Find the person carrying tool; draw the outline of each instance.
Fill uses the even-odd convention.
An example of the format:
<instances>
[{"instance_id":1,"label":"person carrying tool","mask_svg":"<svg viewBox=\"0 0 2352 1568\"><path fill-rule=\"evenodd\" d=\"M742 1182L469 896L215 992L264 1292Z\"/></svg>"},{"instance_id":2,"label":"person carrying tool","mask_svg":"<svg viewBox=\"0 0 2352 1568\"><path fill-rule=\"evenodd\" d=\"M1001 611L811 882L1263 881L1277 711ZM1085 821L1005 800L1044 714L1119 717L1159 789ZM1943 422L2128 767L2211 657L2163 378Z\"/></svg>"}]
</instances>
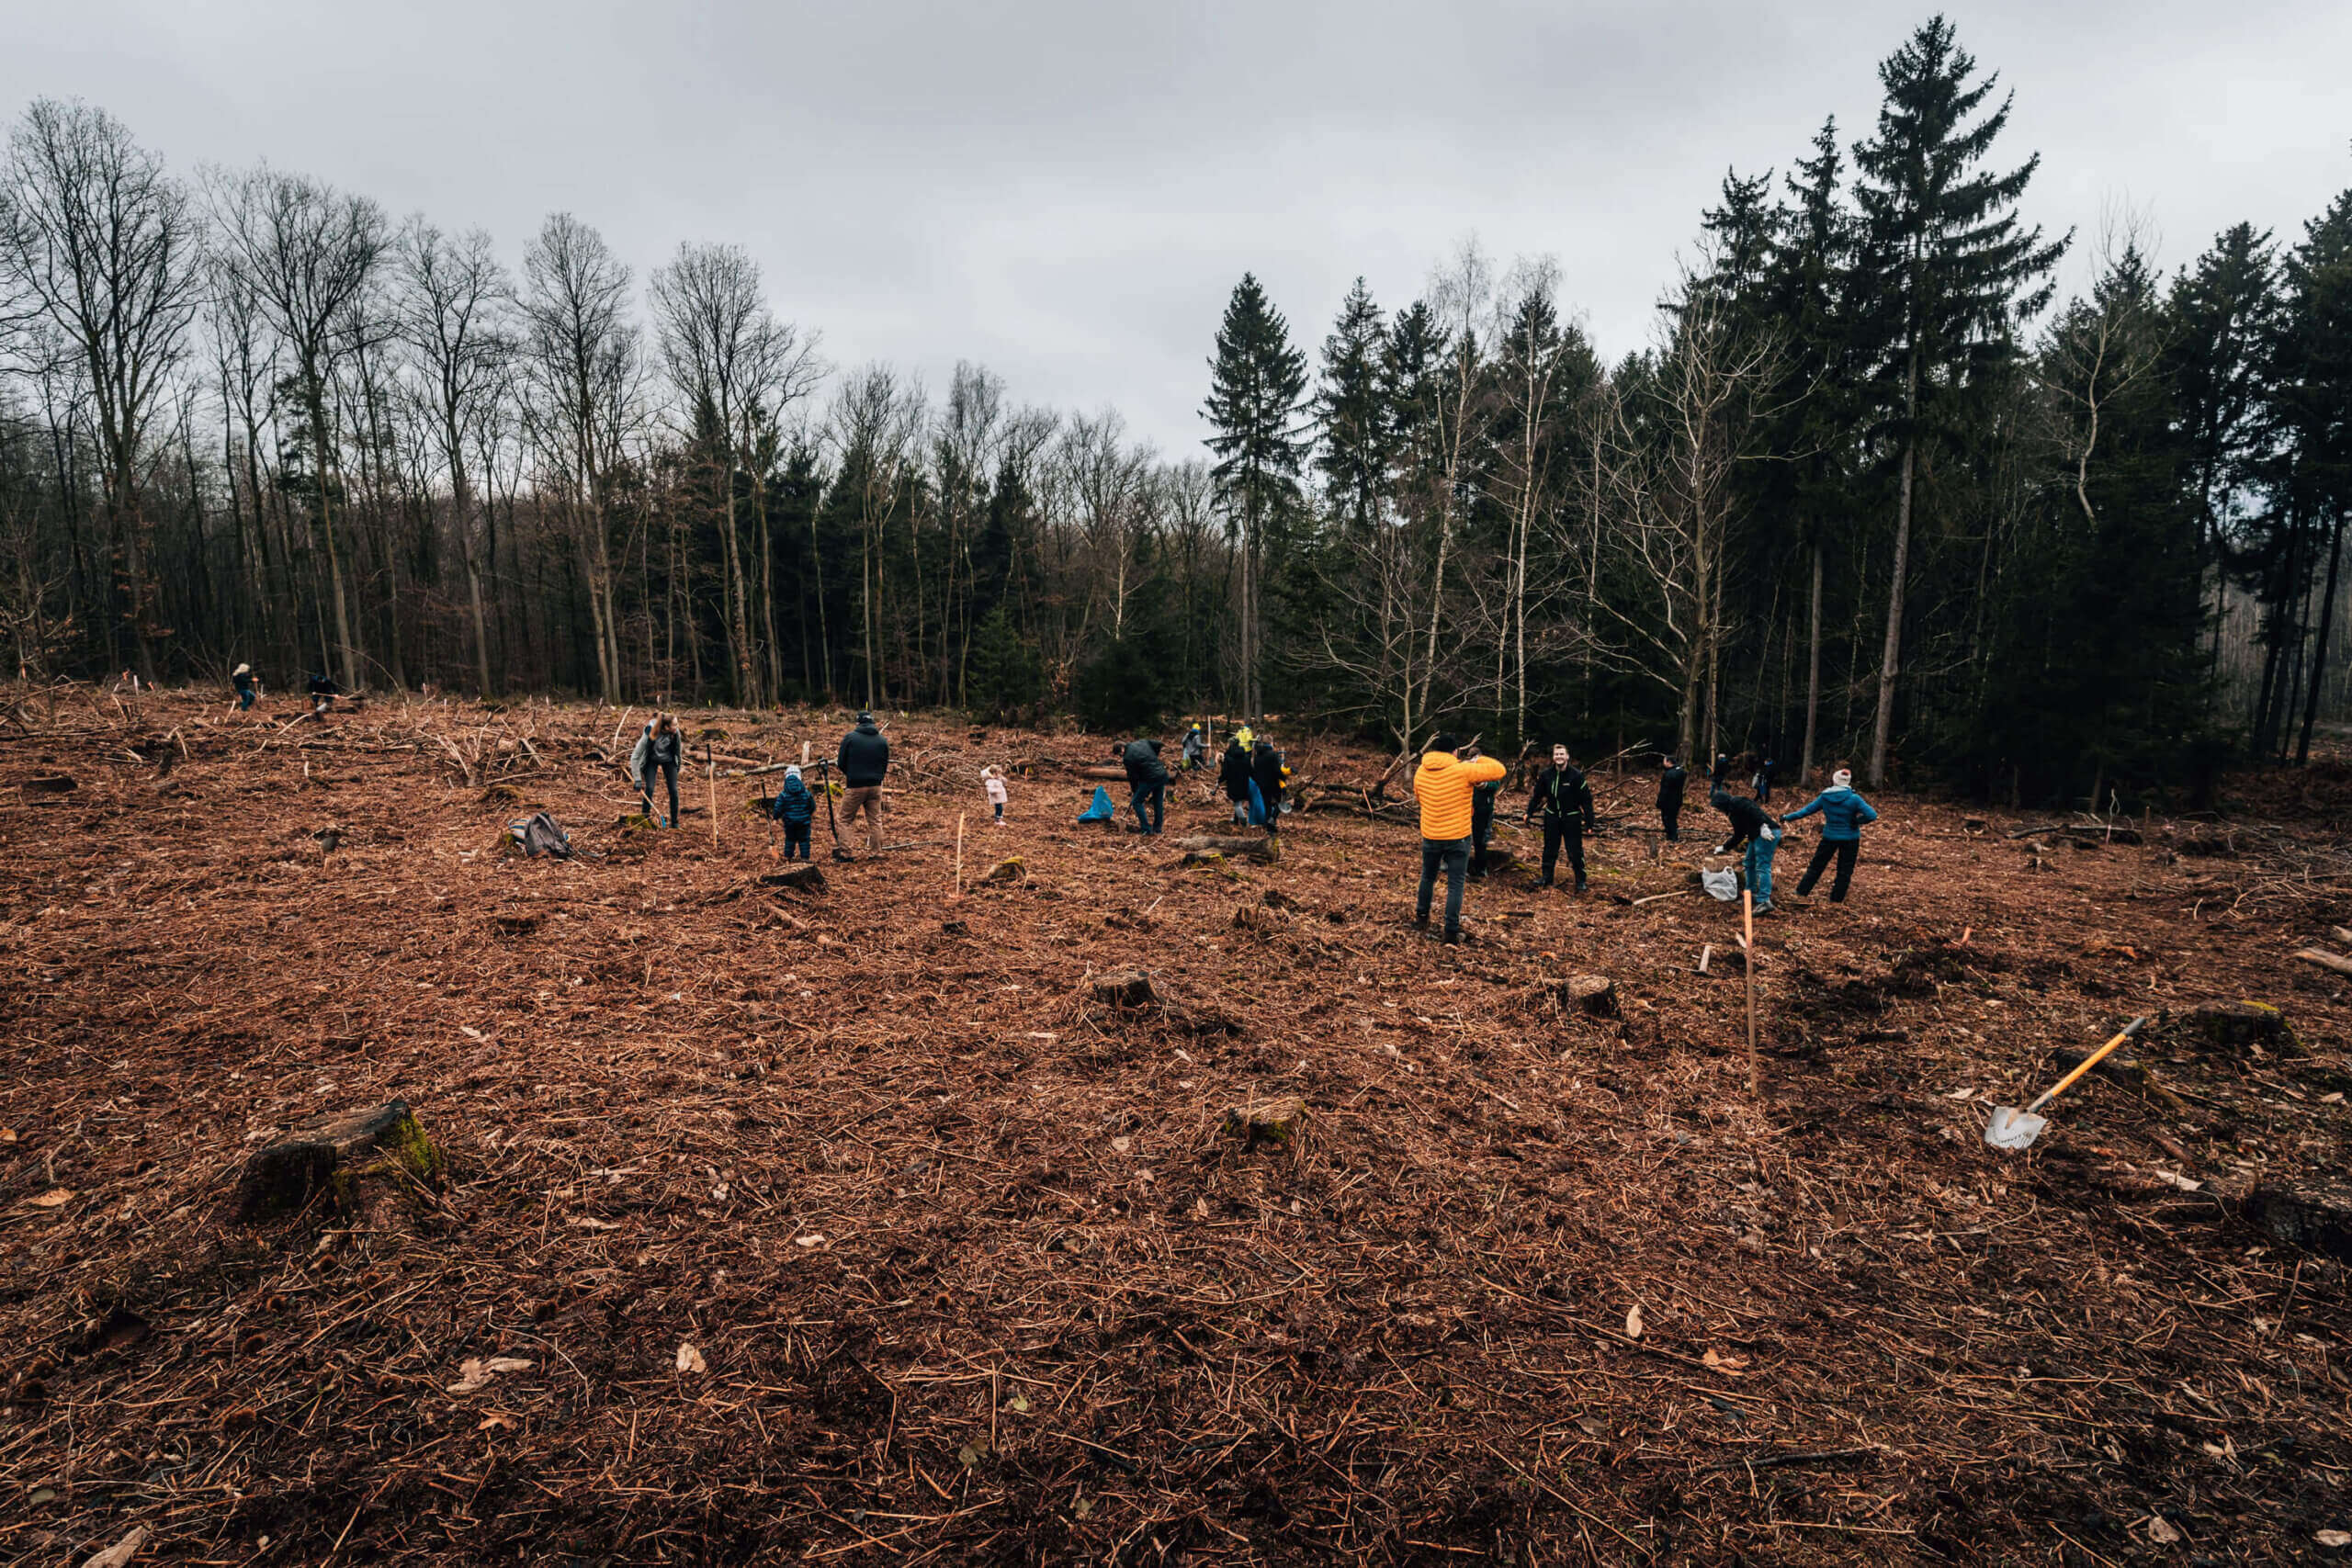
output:
<instances>
[{"instance_id":1,"label":"person carrying tool","mask_svg":"<svg viewBox=\"0 0 2352 1568\"><path fill-rule=\"evenodd\" d=\"M1245 824L1250 820L1250 787L1251 784L1250 731L1245 728L1236 732L1230 739L1221 761L1219 779L1231 807L1232 820Z\"/></svg>"},{"instance_id":2,"label":"person carrying tool","mask_svg":"<svg viewBox=\"0 0 2352 1568\"><path fill-rule=\"evenodd\" d=\"M1593 795L1585 774L1575 766L1567 746L1555 743L1551 750L1551 763L1537 777L1530 795L1525 819L1532 821L1540 810L1544 839L1541 876L1535 886L1547 888L1553 885L1558 854L1564 847L1574 876L1573 891L1581 895L1587 888L1587 873L1583 852L1583 835L1599 831Z\"/></svg>"},{"instance_id":3,"label":"person carrying tool","mask_svg":"<svg viewBox=\"0 0 2352 1568\"><path fill-rule=\"evenodd\" d=\"M1772 859L1781 832L1769 814L1752 799L1733 795L1725 784L1719 784L1711 794L1710 804L1731 822L1731 835L1716 852L1726 853L1744 848L1746 883L1752 895L1755 914L1770 913Z\"/></svg>"},{"instance_id":4,"label":"person carrying tool","mask_svg":"<svg viewBox=\"0 0 2352 1568\"><path fill-rule=\"evenodd\" d=\"M1679 843L1679 824L1690 775L1674 756L1663 757L1665 766L1660 777L1656 803L1660 818L1665 842Z\"/></svg>"},{"instance_id":5,"label":"person carrying tool","mask_svg":"<svg viewBox=\"0 0 2352 1568\"><path fill-rule=\"evenodd\" d=\"M1182 765L1186 772L1198 772L1204 764L1206 746L1205 737L1199 723L1195 722L1190 725L1182 745Z\"/></svg>"},{"instance_id":6,"label":"person carrying tool","mask_svg":"<svg viewBox=\"0 0 2352 1568\"><path fill-rule=\"evenodd\" d=\"M1282 795L1289 772L1281 754L1268 739L1256 739L1250 760L1250 783L1257 797L1255 804L1262 814L1264 825L1270 835L1278 834Z\"/></svg>"},{"instance_id":7,"label":"person carrying tool","mask_svg":"<svg viewBox=\"0 0 2352 1568\"><path fill-rule=\"evenodd\" d=\"M865 816L870 851L878 852L883 848L880 817L882 810L882 787L889 761L889 747L871 711L859 711L854 727L841 744L836 761L845 786L842 800L842 825L854 829L861 813Z\"/></svg>"},{"instance_id":8,"label":"person carrying tool","mask_svg":"<svg viewBox=\"0 0 2352 1568\"><path fill-rule=\"evenodd\" d=\"M1457 754L1458 738L1446 732L1433 738L1416 772L1412 786L1420 809L1421 870L1413 926L1427 931L1437 874L1442 866L1448 879L1442 940L1451 945L1461 941L1460 920L1464 880L1469 858L1473 790L1481 784L1504 779L1509 770L1499 761L1480 756L1474 746Z\"/></svg>"},{"instance_id":9,"label":"person carrying tool","mask_svg":"<svg viewBox=\"0 0 2352 1568\"><path fill-rule=\"evenodd\" d=\"M799 765L786 767L783 784L776 792L773 807L775 818L784 826L785 839L784 859L808 861L811 857L815 797L806 785Z\"/></svg>"},{"instance_id":10,"label":"person carrying tool","mask_svg":"<svg viewBox=\"0 0 2352 1568\"><path fill-rule=\"evenodd\" d=\"M1160 758L1161 741L1139 736L1125 747L1121 757L1129 787L1138 831L1148 836L1160 834L1164 818L1165 790L1170 775Z\"/></svg>"},{"instance_id":11,"label":"person carrying tool","mask_svg":"<svg viewBox=\"0 0 2352 1568\"><path fill-rule=\"evenodd\" d=\"M1783 824L1818 813L1822 818L1821 839L1797 887L1798 896L1808 897L1833 857L1837 864L1829 897L1832 903L1844 902L1858 858L1861 826L1877 820L1877 812L1852 788L1850 764L1842 761L1833 764L1830 786L1803 807L1781 818Z\"/></svg>"},{"instance_id":12,"label":"person carrying tool","mask_svg":"<svg viewBox=\"0 0 2352 1568\"><path fill-rule=\"evenodd\" d=\"M243 711L252 707L256 699L255 682L249 663L240 662L232 672L232 681L239 711Z\"/></svg>"},{"instance_id":13,"label":"person carrying tool","mask_svg":"<svg viewBox=\"0 0 2352 1568\"><path fill-rule=\"evenodd\" d=\"M678 779L683 751L683 738L674 716L664 713L646 723L629 758L629 772L640 794L647 816L657 817L653 795L653 773L658 769L666 782L669 811L666 818L656 818L662 827L675 828L679 813Z\"/></svg>"}]
</instances>

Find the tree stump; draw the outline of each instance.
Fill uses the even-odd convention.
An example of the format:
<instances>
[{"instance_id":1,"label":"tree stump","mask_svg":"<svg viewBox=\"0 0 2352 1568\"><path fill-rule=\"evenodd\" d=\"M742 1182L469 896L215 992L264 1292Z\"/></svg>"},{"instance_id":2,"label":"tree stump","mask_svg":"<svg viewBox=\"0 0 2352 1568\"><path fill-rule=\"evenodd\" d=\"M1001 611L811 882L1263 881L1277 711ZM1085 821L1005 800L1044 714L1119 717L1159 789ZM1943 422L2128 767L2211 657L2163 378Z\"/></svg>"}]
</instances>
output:
<instances>
[{"instance_id":1,"label":"tree stump","mask_svg":"<svg viewBox=\"0 0 2352 1568\"><path fill-rule=\"evenodd\" d=\"M2282 1013L2277 1007L2244 999L2204 1004L2192 1010L2185 1021L2190 1032L2204 1043L2224 1049L2257 1052L2267 1050L2278 1055L2300 1054L2301 1044Z\"/></svg>"},{"instance_id":2,"label":"tree stump","mask_svg":"<svg viewBox=\"0 0 2352 1568\"><path fill-rule=\"evenodd\" d=\"M807 863L779 873L764 874L759 880L765 886L815 894L825 892L827 882L821 868L812 863Z\"/></svg>"},{"instance_id":3,"label":"tree stump","mask_svg":"<svg viewBox=\"0 0 2352 1568\"><path fill-rule=\"evenodd\" d=\"M1620 1010L1612 979L1596 976L1571 976L1558 985L1555 995L1564 1009L1594 1017L1616 1017Z\"/></svg>"},{"instance_id":4,"label":"tree stump","mask_svg":"<svg viewBox=\"0 0 2352 1568\"><path fill-rule=\"evenodd\" d=\"M1025 881L1028 874L1023 857L1013 856L1001 861L989 867L978 880L984 883L1000 884L1014 884Z\"/></svg>"},{"instance_id":5,"label":"tree stump","mask_svg":"<svg viewBox=\"0 0 2352 1568\"><path fill-rule=\"evenodd\" d=\"M235 1191L233 1216L241 1224L255 1223L300 1211L322 1192L331 1194L338 1208L356 1208L361 1183L370 1177L408 1177L429 1184L440 1180L446 1162L405 1102L396 1100L384 1105L317 1124L265 1145L248 1158Z\"/></svg>"},{"instance_id":6,"label":"tree stump","mask_svg":"<svg viewBox=\"0 0 2352 1568\"><path fill-rule=\"evenodd\" d=\"M2241 1208L2245 1219L2274 1238L2345 1261L2352 1261L2352 1186L2342 1182L2311 1182L2293 1188L2266 1182L2255 1185Z\"/></svg>"},{"instance_id":7,"label":"tree stump","mask_svg":"<svg viewBox=\"0 0 2352 1568\"><path fill-rule=\"evenodd\" d=\"M1091 982L1091 993L1096 1002L1124 1011L1137 1011L1152 1006L1159 1000L1149 976L1142 970L1120 970L1096 976Z\"/></svg>"},{"instance_id":8,"label":"tree stump","mask_svg":"<svg viewBox=\"0 0 2352 1568\"><path fill-rule=\"evenodd\" d=\"M1295 1095L1259 1104L1229 1108L1224 1115L1224 1131L1251 1146L1263 1142L1285 1145L1293 1140L1306 1111L1302 1100Z\"/></svg>"}]
</instances>

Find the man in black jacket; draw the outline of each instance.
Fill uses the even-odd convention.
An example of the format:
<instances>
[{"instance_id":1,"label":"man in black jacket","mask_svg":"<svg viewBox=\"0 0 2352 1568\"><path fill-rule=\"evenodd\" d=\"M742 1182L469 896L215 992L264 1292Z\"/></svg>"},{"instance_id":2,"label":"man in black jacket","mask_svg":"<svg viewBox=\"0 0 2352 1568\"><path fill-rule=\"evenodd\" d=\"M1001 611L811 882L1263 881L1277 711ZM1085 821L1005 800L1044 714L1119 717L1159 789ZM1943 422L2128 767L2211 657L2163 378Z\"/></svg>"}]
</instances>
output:
<instances>
[{"instance_id":1,"label":"man in black jacket","mask_svg":"<svg viewBox=\"0 0 2352 1568\"><path fill-rule=\"evenodd\" d=\"M1525 819L1532 820L1541 812L1544 837L1541 887L1553 886L1559 853L1564 846L1574 875L1574 891L1580 894L1587 889L1587 875L1582 840L1585 833L1598 833L1592 792L1585 774L1575 766L1567 747L1556 743L1552 749L1552 762L1537 776L1529 799Z\"/></svg>"},{"instance_id":2,"label":"man in black jacket","mask_svg":"<svg viewBox=\"0 0 2352 1568\"><path fill-rule=\"evenodd\" d=\"M1673 756L1667 756L1659 782L1656 804L1661 818L1665 840L1669 843L1679 842L1679 823L1688 783L1688 773Z\"/></svg>"},{"instance_id":3,"label":"man in black jacket","mask_svg":"<svg viewBox=\"0 0 2352 1568\"><path fill-rule=\"evenodd\" d=\"M1161 741L1139 737L1127 745L1122 756L1139 832L1153 836L1160 833L1164 820L1164 795L1170 775L1160 758Z\"/></svg>"},{"instance_id":4,"label":"man in black jacket","mask_svg":"<svg viewBox=\"0 0 2352 1568\"><path fill-rule=\"evenodd\" d=\"M883 846L881 828L882 786L889 761L889 747L871 712L859 712L854 728L842 740L836 759L844 784L842 823L844 828L854 828L861 812L866 817L870 851L878 852Z\"/></svg>"},{"instance_id":5,"label":"man in black jacket","mask_svg":"<svg viewBox=\"0 0 2352 1568\"><path fill-rule=\"evenodd\" d=\"M1725 816L1731 826L1731 835L1716 852L1724 853L1744 848L1746 882L1753 896L1755 913L1762 914L1772 911L1771 877L1772 859L1782 832L1770 815L1754 800L1732 795L1727 787L1718 787L1711 794L1710 804Z\"/></svg>"},{"instance_id":6,"label":"man in black jacket","mask_svg":"<svg viewBox=\"0 0 2352 1568\"><path fill-rule=\"evenodd\" d=\"M1249 819L1251 776L1251 761L1245 730L1231 738L1220 762L1219 781L1231 806L1233 821L1244 825Z\"/></svg>"}]
</instances>

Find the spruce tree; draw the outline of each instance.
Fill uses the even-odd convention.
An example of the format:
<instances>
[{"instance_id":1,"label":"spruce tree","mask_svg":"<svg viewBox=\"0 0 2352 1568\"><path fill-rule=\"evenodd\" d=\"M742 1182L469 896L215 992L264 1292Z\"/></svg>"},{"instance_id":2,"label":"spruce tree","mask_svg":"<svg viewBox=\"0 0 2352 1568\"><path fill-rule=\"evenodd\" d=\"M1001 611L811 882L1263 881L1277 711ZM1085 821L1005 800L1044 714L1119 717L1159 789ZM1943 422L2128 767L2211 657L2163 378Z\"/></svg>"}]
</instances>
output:
<instances>
[{"instance_id":1,"label":"spruce tree","mask_svg":"<svg viewBox=\"0 0 2352 1568\"><path fill-rule=\"evenodd\" d=\"M2279 307L2277 259L2269 233L2243 221L2228 230L2176 281L2169 299L2165 375L2188 451L2189 475L2199 522L2201 567L2219 580L2218 565L2237 535L2238 513L2261 437L2267 349L2277 336Z\"/></svg>"},{"instance_id":2,"label":"spruce tree","mask_svg":"<svg viewBox=\"0 0 2352 1568\"><path fill-rule=\"evenodd\" d=\"M2306 223L2306 239L2287 257L2282 279L2286 303L2273 373L2278 423L2288 449L2290 505L2308 525L2314 575L2320 551L2325 561L2315 641L2308 660L2308 678L2295 761L2307 762L2332 635L2345 527L2352 507L2352 190L2346 191L2321 216Z\"/></svg>"},{"instance_id":3,"label":"spruce tree","mask_svg":"<svg viewBox=\"0 0 2352 1568\"><path fill-rule=\"evenodd\" d=\"M1854 148L1862 229L1859 274L1852 283L1867 325L1886 446L1894 455L1896 498L1890 591L1868 774L1872 785L1884 782L1902 648L1903 615L1923 448L1963 428L1968 398L1993 383L2017 355L2014 329L2047 304L2051 275L2065 243L2044 243L2040 230L2021 227L2015 209L2038 165L2038 154L2003 174L1981 168L2008 118L2010 101L1984 110L1998 77L1976 78L1975 62L1958 46L1951 24L1939 15L1924 25L1879 68L1884 93L1875 137Z\"/></svg>"},{"instance_id":4,"label":"spruce tree","mask_svg":"<svg viewBox=\"0 0 2352 1568\"><path fill-rule=\"evenodd\" d=\"M1394 419L1385 393L1384 375L1387 334L1385 322L1360 276L1344 299L1337 321L1323 345L1320 382L1314 401L1321 439L1315 461L1331 513L1360 537L1377 521L1387 489L1394 442Z\"/></svg>"},{"instance_id":5,"label":"spruce tree","mask_svg":"<svg viewBox=\"0 0 2352 1568\"><path fill-rule=\"evenodd\" d=\"M1261 713L1260 664L1262 639L1261 596L1268 536L1283 526L1299 502L1298 477L1305 447L1300 419L1307 380L1305 355L1291 346L1286 321L1271 306L1255 276L1246 274L1232 294L1217 334L1211 390L1202 411L1216 431L1205 443L1217 460L1212 473L1230 532L1241 543L1240 657L1244 711L1253 718Z\"/></svg>"}]
</instances>

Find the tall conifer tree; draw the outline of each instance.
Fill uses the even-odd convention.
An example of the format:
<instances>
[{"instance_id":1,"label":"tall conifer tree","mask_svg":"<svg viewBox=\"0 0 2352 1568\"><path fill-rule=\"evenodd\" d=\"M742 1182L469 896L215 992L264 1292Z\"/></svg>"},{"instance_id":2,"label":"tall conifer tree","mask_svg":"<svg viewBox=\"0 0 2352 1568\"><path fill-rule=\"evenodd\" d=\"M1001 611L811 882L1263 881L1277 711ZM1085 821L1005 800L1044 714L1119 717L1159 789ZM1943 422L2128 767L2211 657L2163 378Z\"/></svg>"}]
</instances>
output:
<instances>
[{"instance_id":1,"label":"tall conifer tree","mask_svg":"<svg viewBox=\"0 0 2352 1568\"><path fill-rule=\"evenodd\" d=\"M1268 536L1282 526L1299 500L1298 478L1305 448L1300 418L1307 381L1305 355L1291 346L1286 321L1270 304L1254 276L1246 274L1231 296L1216 338L1211 390L1202 411L1216 431L1205 442L1217 460L1212 473L1230 531L1241 545L1241 663L1244 709L1252 718L1261 713L1260 666L1262 641L1261 594Z\"/></svg>"}]
</instances>

